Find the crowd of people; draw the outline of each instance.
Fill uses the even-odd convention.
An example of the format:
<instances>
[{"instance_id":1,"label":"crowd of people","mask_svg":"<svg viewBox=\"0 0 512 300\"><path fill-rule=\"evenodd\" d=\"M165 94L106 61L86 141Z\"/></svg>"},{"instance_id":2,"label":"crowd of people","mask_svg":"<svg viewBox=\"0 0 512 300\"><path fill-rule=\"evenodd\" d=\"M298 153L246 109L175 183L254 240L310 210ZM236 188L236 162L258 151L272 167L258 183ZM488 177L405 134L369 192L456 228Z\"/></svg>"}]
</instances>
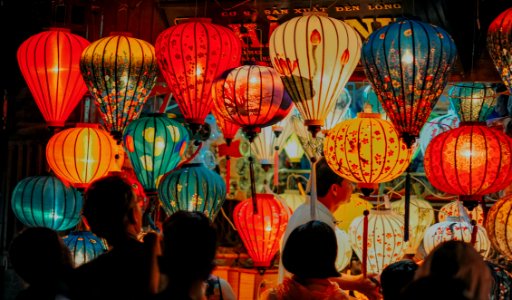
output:
<instances>
[{"instance_id":1,"label":"crowd of people","mask_svg":"<svg viewBox=\"0 0 512 300\"><path fill-rule=\"evenodd\" d=\"M28 228L19 234L12 242L9 255L13 267L19 276L28 284L27 288L19 293L18 299L165 299L191 300L236 299L233 290L225 280L212 275L217 247L217 233L209 218L198 212L179 212L172 215L164 222L162 235L147 232L141 242L138 238L142 228L142 214L130 184L121 177L115 175L102 178L92 183L84 195L83 215L93 233L107 241L110 247L109 251L77 268L73 266L69 251L55 231L45 228ZM349 201L353 187L351 183L337 176L322 158L316 165L318 198L316 220L311 219L309 202L304 204L295 210L290 219L282 244L278 287L266 290L259 298L263 300L321 300L356 299L349 291L356 291L371 299L397 300L402 299L460 299L473 300L510 299L512 292L500 284L499 280L511 280L509 276L497 276L498 272L507 273L497 266L484 261L471 245L458 241L450 241L441 244L428 255L420 265L411 260L405 259L387 266L380 276L370 274L366 276L341 274L336 268L338 241L335 233L336 228L333 213L342 203Z\"/></svg>"}]
</instances>

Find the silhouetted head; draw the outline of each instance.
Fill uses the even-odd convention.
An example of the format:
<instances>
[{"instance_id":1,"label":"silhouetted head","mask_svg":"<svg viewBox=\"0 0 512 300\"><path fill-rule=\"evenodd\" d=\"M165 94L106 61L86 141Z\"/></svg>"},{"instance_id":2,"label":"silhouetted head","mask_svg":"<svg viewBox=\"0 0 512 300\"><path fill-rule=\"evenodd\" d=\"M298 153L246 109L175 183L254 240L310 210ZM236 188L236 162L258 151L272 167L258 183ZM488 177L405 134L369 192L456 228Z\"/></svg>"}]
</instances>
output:
<instances>
[{"instance_id":1,"label":"silhouetted head","mask_svg":"<svg viewBox=\"0 0 512 300\"><path fill-rule=\"evenodd\" d=\"M381 274L380 279L381 287L384 300L391 300L400 299L400 294L403 288L407 285L413 280L415 275L415 271L418 269L418 265L414 261L406 259L395 262L389 265L385 268Z\"/></svg>"},{"instance_id":2,"label":"silhouetted head","mask_svg":"<svg viewBox=\"0 0 512 300\"><path fill-rule=\"evenodd\" d=\"M349 201L353 190L352 183L336 174L330 167L323 156L316 164L316 183L318 200L324 204L327 208L333 212L342 204Z\"/></svg>"}]
</instances>

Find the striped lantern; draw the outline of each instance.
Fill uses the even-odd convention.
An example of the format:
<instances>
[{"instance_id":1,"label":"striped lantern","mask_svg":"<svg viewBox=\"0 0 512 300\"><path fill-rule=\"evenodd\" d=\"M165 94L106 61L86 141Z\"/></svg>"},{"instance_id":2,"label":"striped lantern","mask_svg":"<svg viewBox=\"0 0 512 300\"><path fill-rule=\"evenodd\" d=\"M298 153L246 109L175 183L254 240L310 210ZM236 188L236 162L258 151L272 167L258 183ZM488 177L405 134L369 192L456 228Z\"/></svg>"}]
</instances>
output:
<instances>
[{"instance_id":1,"label":"striped lantern","mask_svg":"<svg viewBox=\"0 0 512 300\"><path fill-rule=\"evenodd\" d=\"M438 214L438 218L440 222L446 220L449 216L466 218L468 223L472 220L476 221L478 225L483 226L484 220L484 212L482 207L480 204L476 206L471 210L461 204L463 203L457 200L446 204L442 206Z\"/></svg>"},{"instance_id":2,"label":"striped lantern","mask_svg":"<svg viewBox=\"0 0 512 300\"><path fill-rule=\"evenodd\" d=\"M491 113L492 113L497 102L497 96L494 90L490 84L486 83L463 82L455 84L449 89L448 94L450 98L450 101L459 118L461 123L468 122L485 122Z\"/></svg>"},{"instance_id":3,"label":"striped lantern","mask_svg":"<svg viewBox=\"0 0 512 300\"><path fill-rule=\"evenodd\" d=\"M508 259L512 261L512 228L510 224L512 212L512 196L509 195L499 200L493 204L488 212L485 223L485 227L487 230L489 238L494 248L500 253Z\"/></svg>"},{"instance_id":4,"label":"striped lantern","mask_svg":"<svg viewBox=\"0 0 512 300\"><path fill-rule=\"evenodd\" d=\"M65 245L69 248L75 267L77 267L94 259L100 255L107 251L107 246L105 242L89 231L71 231L67 236L63 237L63 241Z\"/></svg>"},{"instance_id":5,"label":"striped lantern","mask_svg":"<svg viewBox=\"0 0 512 300\"><path fill-rule=\"evenodd\" d=\"M510 68L512 60L512 8L509 8L496 17L489 26L487 34L487 48L497 70L503 81L510 91L512 91L512 72Z\"/></svg>"}]
</instances>

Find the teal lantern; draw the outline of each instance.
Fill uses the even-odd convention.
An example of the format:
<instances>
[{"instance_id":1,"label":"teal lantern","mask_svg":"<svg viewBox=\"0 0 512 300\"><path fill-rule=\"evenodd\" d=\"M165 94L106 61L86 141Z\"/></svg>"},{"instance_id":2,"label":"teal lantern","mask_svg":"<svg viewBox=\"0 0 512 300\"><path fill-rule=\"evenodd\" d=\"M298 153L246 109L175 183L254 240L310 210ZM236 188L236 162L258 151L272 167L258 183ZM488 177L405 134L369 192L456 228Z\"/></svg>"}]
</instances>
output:
<instances>
[{"instance_id":1,"label":"teal lantern","mask_svg":"<svg viewBox=\"0 0 512 300\"><path fill-rule=\"evenodd\" d=\"M180 210L201 212L213 220L219 211L226 197L226 186L223 179L216 173L205 167L203 163L192 163L184 165L178 170L166 174L159 184L158 191L162 205L167 214L170 215Z\"/></svg>"},{"instance_id":2,"label":"teal lantern","mask_svg":"<svg viewBox=\"0 0 512 300\"><path fill-rule=\"evenodd\" d=\"M63 231L76 226L80 219L80 213L82 206L82 196L77 190L70 186L65 185L61 180L53 176L36 176L23 179L15 186L12 196L12 208L15 215L24 225L31 227L46 227L58 231Z\"/></svg>"},{"instance_id":3,"label":"teal lantern","mask_svg":"<svg viewBox=\"0 0 512 300\"><path fill-rule=\"evenodd\" d=\"M142 185L147 194L156 193L158 184L164 174L174 169L181 160L181 155L185 152L189 139L189 135L186 129L178 122L169 118L164 114L151 114L151 115L134 120L127 126L124 132L124 144L125 150L135 171L137 178Z\"/></svg>"},{"instance_id":4,"label":"teal lantern","mask_svg":"<svg viewBox=\"0 0 512 300\"><path fill-rule=\"evenodd\" d=\"M92 260L107 250L107 247L104 241L89 231L73 231L63 238L64 242L71 252L72 258L76 267L77 267Z\"/></svg>"}]
</instances>

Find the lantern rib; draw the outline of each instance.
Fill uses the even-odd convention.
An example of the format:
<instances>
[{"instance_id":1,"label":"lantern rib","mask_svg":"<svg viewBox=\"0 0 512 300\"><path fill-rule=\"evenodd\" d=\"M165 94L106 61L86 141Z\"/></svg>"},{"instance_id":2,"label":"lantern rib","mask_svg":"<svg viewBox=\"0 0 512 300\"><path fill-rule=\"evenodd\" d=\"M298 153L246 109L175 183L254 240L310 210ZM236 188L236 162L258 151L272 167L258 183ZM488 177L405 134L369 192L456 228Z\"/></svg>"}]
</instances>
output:
<instances>
[{"instance_id":1,"label":"lantern rib","mask_svg":"<svg viewBox=\"0 0 512 300\"><path fill-rule=\"evenodd\" d=\"M305 119L315 119L316 114L314 104L312 99L309 99L311 103L310 107L307 102L308 99L303 99L301 103L305 108L308 113L308 117ZM309 30L309 26L310 20L314 17L311 15L306 18L306 30L304 31L306 44L306 51L309 52L310 46L310 39L308 38ZM311 70L311 66L310 55L307 55L307 62L309 78L309 90L313 92L313 84L311 79L316 75L316 67L315 70L315 74L312 74ZM303 87L304 96L307 96L304 86L304 82ZM302 74L300 74L301 82L303 82ZM296 23L294 29L297 30L297 25ZM299 69L299 74L300 72L300 66ZM312 92L311 95L313 99ZM315 59L316 62L316 56ZM318 95L318 90L317 93Z\"/></svg>"},{"instance_id":2,"label":"lantern rib","mask_svg":"<svg viewBox=\"0 0 512 300\"><path fill-rule=\"evenodd\" d=\"M73 103L64 99L72 98L72 94L82 94L80 90L80 84L81 82L83 87L83 79L80 73L76 74L72 79L72 74L71 69L73 68L74 54L71 50L68 56L69 60L68 64L70 67L70 72L68 72L67 80L65 82L65 88L63 89L66 93L60 97L60 101L66 103L66 105L61 105L61 110L58 115L58 118L61 119L67 118L72 111L74 107L72 107ZM65 35L64 36L67 40L67 44L68 48L74 48L80 45L83 50L87 45L81 45L78 39L74 38L71 41L71 36ZM74 61L78 61L78 66L79 64L80 56Z\"/></svg>"},{"instance_id":3,"label":"lantern rib","mask_svg":"<svg viewBox=\"0 0 512 300\"><path fill-rule=\"evenodd\" d=\"M156 51L157 58L159 57L161 58L157 60L161 69L170 68L173 70L170 72L162 72L165 77L169 76L174 78L174 86L179 89L179 93L176 93L176 95L173 95L173 98L181 98L186 96L186 92L182 90L182 86L180 84L176 84L178 81L177 75L178 73L175 68L174 63L171 62L172 58L167 64L164 57L172 57L171 49L167 47L167 55L160 54L159 56L160 51ZM189 115L189 110L187 106L183 105L179 105L178 107L186 119ZM171 35L177 30L176 27L170 27L168 32L164 32L162 39L166 38ZM179 28L181 29L180 36L180 42L183 43L183 28ZM182 60L184 66L185 64L184 53L180 52L180 57ZM167 81L169 86L173 85L173 81L170 77L165 81ZM187 80L186 70L183 70L183 75L186 82ZM156 44L160 44L160 36L159 36ZM160 49L164 47L160 47Z\"/></svg>"},{"instance_id":4,"label":"lantern rib","mask_svg":"<svg viewBox=\"0 0 512 300\"><path fill-rule=\"evenodd\" d=\"M357 142L358 143L353 146L356 147L356 154L358 158L362 157L361 156L361 151L359 142L361 137L361 131L362 133L361 127L363 127L364 120L361 120L361 122L358 122L357 137ZM359 176L356 177L356 179L360 180L365 183L368 183L368 179L365 175L363 170L364 170L363 166L362 165L362 159L356 159L359 165ZM370 156L370 163L372 162L372 158ZM351 139L354 139L353 135ZM372 150L369 152L373 153ZM347 134L349 134L348 132L347 130ZM345 153L347 152L346 150Z\"/></svg>"},{"instance_id":5,"label":"lantern rib","mask_svg":"<svg viewBox=\"0 0 512 300\"><path fill-rule=\"evenodd\" d=\"M300 92L296 83L293 77L293 69L285 58L283 59L290 73L290 78L287 78L287 76L279 76L283 79L283 84L287 83L286 84L287 89L290 89L290 96L293 100L292 94L300 95ZM283 53L285 57L287 57L286 53L286 46L287 44L285 40L285 36L283 33L282 37L282 41ZM283 26L283 31L286 32L286 30L291 21L280 25ZM276 54L277 62L274 64L280 66L280 60L276 49ZM300 105L296 105L296 108L303 113L305 113ZM271 44L276 44L275 40L277 35L272 35L273 43ZM294 27L294 31L293 33L295 37L296 32ZM299 73L300 75L300 69L298 69ZM292 62L289 63L293 64ZM296 56L296 51L295 54Z\"/></svg>"},{"instance_id":6,"label":"lantern rib","mask_svg":"<svg viewBox=\"0 0 512 300\"><path fill-rule=\"evenodd\" d=\"M308 108L304 103L304 99L307 94L305 89L305 85L302 74L298 59L297 47L294 47L294 52L298 65L297 70L299 74L300 82L301 89L299 89L299 84L297 84L297 80L293 78L293 75L291 75L291 80L296 87L298 91L299 96L299 100L296 102L296 106L304 117L306 119L311 119L311 114ZM297 25L298 21L293 19L288 22L284 23L285 28L282 30L286 32L286 27L294 20L293 30L294 42L296 41L295 36L298 36L297 29ZM306 29L306 51L308 51L309 45L307 37L307 27ZM283 37L283 43L284 49L286 48L286 44L284 40L284 34ZM287 66L291 72L292 70L292 66ZM307 63L309 67L309 54L307 57L308 62ZM289 57L288 56L284 50L284 52L285 57Z\"/></svg>"},{"instance_id":7,"label":"lantern rib","mask_svg":"<svg viewBox=\"0 0 512 300\"><path fill-rule=\"evenodd\" d=\"M260 123L262 106L263 106L266 101L265 102L265 97L263 87L263 82L260 80L264 78L264 76L261 69L257 67L257 72L259 76L259 83L258 81L259 89L259 104L257 108L258 110L257 118L255 122ZM274 85L272 81L272 96L274 93ZM247 88L248 94L248 100L249 100L249 90L251 89ZM247 101L248 105L250 101ZM267 117L268 115L268 109L267 111ZM250 116L250 112L249 110L249 114ZM247 79L250 80L250 78ZM251 70L252 72L252 67ZM267 73L269 72L264 72Z\"/></svg>"},{"instance_id":8,"label":"lantern rib","mask_svg":"<svg viewBox=\"0 0 512 300\"><path fill-rule=\"evenodd\" d=\"M194 80L193 79L194 85L194 92L191 94L194 94L194 100L198 100L198 77L197 72L199 63L198 62L199 59L197 54L197 49L200 44L200 41L198 41L198 27L204 27L203 25L197 22L194 22L192 26L194 27L194 42L195 42L193 47L194 55L194 69L193 69L195 76L193 76ZM195 103L192 103L192 97L189 96L188 102L190 103L189 105L193 107L192 112L195 111L198 107L197 103L201 101L195 101ZM203 78L206 77L206 69L203 74Z\"/></svg>"},{"instance_id":9,"label":"lantern rib","mask_svg":"<svg viewBox=\"0 0 512 300\"><path fill-rule=\"evenodd\" d=\"M509 209L507 213L508 214L504 221L505 223L503 228L506 228L503 231L506 238L504 243L507 251L508 251L507 255L508 253L509 259L512 254L512 249L511 245L512 243L508 242L511 240L507 234L511 231L506 229L510 228L509 226L509 221L511 217L512 210ZM496 211L498 214L505 203L506 202L502 202L499 208L498 207ZM499 219L497 213L495 219L493 219L494 223L498 220L504 220L500 218ZM502 247L496 247L499 249ZM500 243L498 242L498 244L502 244ZM495 234L492 235L495 236ZM495 228L495 224L494 225Z\"/></svg>"},{"instance_id":10,"label":"lantern rib","mask_svg":"<svg viewBox=\"0 0 512 300\"><path fill-rule=\"evenodd\" d=\"M52 115L59 115L58 107L57 103L53 103L56 99L56 102L58 102L59 97L60 77L61 76L58 76L59 71L57 71L56 82L56 88L54 92L55 93L54 97L51 96L51 92L50 81L47 81L47 86L49 90L50 97L48 97L54 101L51 101L50 101L52 108L51 106L51 111ZM60 70L60 57L61 51L56 51L57 59L57 70ZM62 48L61 47L60 33L59 32L56 36L57 48L58 49ZM68 77L70 73L71 72L68 72ZM48 76L48 72L47 70L47 74Z\"/></svg>"},{"instance_id":11,"label":"lantern rib","mask_svg":"<svg viewBox=\"0 0 512 300\"><path fill-rule=\"evenodd\" d=\"M125 37L121 36L118 36L115 40L116 45L114 46L116 47L114 61L114 71L112 75L113 75L115 84L115 95L114 97L117 103L115 107L115 118L113 114L112 118L114 119L113 122L112 126L111 131L117 131L119 120L118 116L120 115L119 111L120 111L119 99L118 98L120 94L119 80L118 75L118 66L120 42ZM124 106L125 102L123 100L123 108Z\"/></svg>"},{"instance_id":12,"label":"lantern rib","mask_svg":"<svg viewBox=\"0 0 512 300\"><path fill-rule=\"evenodd\" d=\"M34 198L35 200L34 194L35 192L34 183L32 182L21 181L23 182L22 189L22 198L24 201L25 197L25 193L29 190L31 195L30 200L30 207L34 207ZM34 210L30 209L29 211L32 224L37 224L35 218ZM25 213L28 211L25 209L21 209L22 213L25 219L29 219ZM42 207L44 203L41 198L41 207ZM40 179L41 178L36 178L36 184ZM46 225L45 223L45 219L43 217L43 224ZM43 194L41 189L41 195Z\"/></svg>"},{"instance_id":13,"label":"lantern rib","mask_svg":"<svg viewBox=\"0 0 512 300\"><path fill-rule=\"evenodd\" d=\"M186 102L182 99L181 103L188 105L182 105L178 107L184 107L182 112L185 117L185 119L190 118L191 113L191 105L190 100L192 99L190 90L189 88L185 88L185 93L176 96L186 97ZM183 45L184 37L184 31L190 27L193 27L195 30L195 24L191 25L192 24L186 24L184 28L181 28L180 35L180 41L179 45ZM184 76L185 86L187 87L191 84L189 82L189 78L187 75L188 70L184 69ZM185 60L185 53L183 53L183 49L179 49L182 55L180 55L182 60L183 66L187 66L187 62ZM196 40L196 33L194 29L194 40ZM194 67L197 68L197 61L195 61ZM175 75L177 82L179 82L177 76ZM192 71L196 72L196 68ZM171 64L172 67L175 64ZM188 94L188 97L184 96ZM171 53L168 54L172 55ZM177 73L172 72L175 74ZM179 84L176 85L180 86Z\"/></svg>"},{"instance_id":14,"label":"lantern rib","mask_svg":"<svg viewBox=\"0 0 512 300\"><path fill-rule=\"evenodd\" d=\"M119 40L123 39L126 40L127 48L128 48L127 55L127 61L128 59L127 67L128 71L126 77L127 81L126 85L124 89L125 90L124 95L121 100L123 105L121 112L127 112L127 116L123 123L123 118L120 118L120 114L116 115L116 131L122 132L122 130L126 125L129 119L133 118L133 112L126 100L127 100L129 88L129 83L127 79L131 77L132 67L132 46L130 42L126 37L123 36L119 38ZM144 56L142 55L140 71L138 78L135 82L135 85L133 97L136 97L135 93L137 90L138 84L140 80L140 75L143 71L144 67ZM126 109L128 105L128 110ZM142 49L139 50L142 52ZM121 77L123 77L121 73ZM117 68L116 71L117 74Z\"/></svg>"},{"instance_id":15,"label":"lantern rib","mask_svg":"<svg viewBox=\"0 0 512 300\"><path fill-rule=\"evenodd\" d=\"M373 178L374 154L373 139L371 139L371 163L370 182L375 182L379 183L387 180L388 175L383 178L381 176L383 173L384 167L386 166L388 157L387 150L388 152L388 146L385 129L380 122L373 122L373 120L369 120L370 122L370 131L373 136L374 131L373 129L374 125L376 125L375 127L379 126L381 133L382 131L382 138L384 142L384 151L382 159L382 164L378 173L377 172L375 178ZM395 158L395 163L396 165L397 161ZM394 168L392 168L391 170L392 172ZM399 145L399 141L397 141L398 143Z\"/></svg>"},{"instance_id":16,"label":"lantern rib","mask_svg":"<svg viewBox=\"0 0 512 300\"><path fill-rule=\"evenodd\" d=\"M105 105L110 113L104 114L104 119L108 129L108 124L114 123L113 120L114 111L113 113L113 106L109 105L106 105L104 98L107 98L110 92L107 84L107 80L103 80L105 97L102 96L100 89L98 89L100 97L96 99L100 105ZM102 52L100 68L99 72L101 77L106 77L107 68L105 66L106 52L110 42L114 39L113 35L106 40L101 41L102 47L103 47ZM91 62L92 68L94 71L94 62ZM98 43L95 48L99 47L100 43ZM108 76L113 75L112 73ZM117 89L117 84L116 87Z\"/></svg>"},{"instance_id":17,"label":"lantern rib","mask_svg":"<svg viewBox=\"0 0 512 300\"><path fill-rule=\"evenodd\" d=\"M161 174L161 169L163 164L161 163L158 164L158 171L156 170L157 164L155 163L157 159L156 150L157 145L156 141L157 142L156 138L157 138L159 134L158 130L159 126L158 127L157 123L161 123L157 118L153 117L151 119L153 127L153 141L151 145L151 163L153 171L151 177L152 179L151 186L156 188L157 184L158 178L154 178L156 174ZM165 157L165 148L164 148L161 153L162 157ZM166 142L168 137L167 135L169 130L164 130L166 137ZM145 137L145 131L148 127L144 127L145 130L143 131L144 135L144 139ZM143 144L146 145L146 143Z\"/></svg>"},{"instance_id":18,"label":"lantern rib","mask_svg":"<svg viewBox=\"0 0 512 300\"><path fill-rule=\"evenodd\" d=\"M402 82L400 86L401 92L402 98L403 96L404 106L402 110L400 105L396 105L399 110L401 117L399 120L397 120L400 127L399 130L401 134L405 134L404 129L407 128L407 123L408 119L407 114L407 108L405 103L409 102L412 107L410 96L407 92L405 87L406 83L402 62L402 28L404 27L402 22L399 23L398 38L398 49L397 47L398 52L399 62L400 78ZM412 51L415 51L414 47L412 47ZM413 31L411 26L410 30ZM389 71L389 65L388 67L388 73ZM387 58L386 61L387 63Z\"/></svg>"},{"instance_id":19,"label":"lantern rib","mask_svg":"<svg viewBox=\"0 0 512 300\"><path fill-rule=\"evenodd\" d=\"M64 147L65 142L69 137L72 134L69 132L67 132L65 137L63 137L61 150L62 150L61 155L63 162L64 167L66 172L74 182L82 182L83 180L80 175L77 164L76 165L76 160L73 160L73 165L75 173L72 173L70 169L68 169L68 164L65 158L66 158L66 152L65 152L67 147ZM78 157L77 152L77 142L78 138L82 133L84 129L79 129L78 133L74 133L73 140L73 156L74 158Z\"/></svg>"},{"instance_id":20,"label":"lantern rib","mask_svg":"<svg viewBox=\"0 0 512 300\"><path fill-rule=\"evenodd\" d=\"M42 89L40 90L45 90L46 90L48 98L49 99L51 99L51 90L49 84L49 80L48 69L46 68L47 64L46 58L47 56L47 50L48 38L45 38L43 43L44 43L42 48L44 49L43 62L44 66L45 66L44 70L45 78L45 84L44 89L41 85ZM47 104L49 105L46 109L47 116L50 116L52 111L53 111L53 105L52 101L48 101ZM34 52L35 57L38 53L34 51Z\"/></svg>"},{"instance_id":21,"label":"lantern rib","mask_svg":"<svg viewBox=\"0 0 512 300\"><path fill-rule=\"evenodd\" d=\"M205 66L204 77L201 86L201 95L200 99L207 99L211 98L211 90L205 89L206 79L209 70L210 64L208 55L206 55L205 62ZM206 116L209 112L211 110L211 106L200 103L203 101L196 101L195 105L197 109L201 116ZM219 50L222 54L222 46L221 35L217 27L211 27L215 31L214 35L218 36L219 40ZM209 32L207 27L202 24L201 23L201 27L203 27L203 30L207 36L211 36ZM206 53L210 53L210 42L205 43ZM217 77L219 65L217 63L217 68L214 69L214 73ZM196 50L197 53L197 47Z\"/></svg>"},{"instance_id":22,"label":"lantern rib","mask_svg":"<svg viewBox=\"0 0 512 300\"><path fill-rule=\"evenodd\" d=\"M385 240L386 238L384 234L386 227L383 219L379 216L374 216L375 223L372 229L368 229L368 234L370 234L370 230L372 230L373 236L373 245L374 249L376 249L378 244L377 237L377 233L379 233L378 229L381 229L380 234L382 234L381 238L382 240L382 246L384 247L381 259L379 259L377 251L374 252L375 259L377 270L377 272L381 271L379 267L384 265L385 245ZM380 226L375 226L378 221L380 222ZM370 256L369 254L368 257Z\"/></svg>"},{"instance_id":23,"label":"lantern rib","mask_svg":"<svg viewBox=\"0 0 512 300\"><path fill-rule=\"evenodd\" d=\"M55 180L52 180L53 186L53 193L52 202L54 207L53 213L55 214L55 212L59 211L56 199L58 199L57 194L57 185ZM63 204L64 206L62 210L63 214L67 214L67 210L66 203L67 193L62 193L62 195L61 195L64 199ZM65 220L64 218L61 218L59 224L60 225L56 228L62 228ZM54 215L54 218L52 218L52 228L54 228L56 221L56 215Z\"/></svg>"}]
</instances>

